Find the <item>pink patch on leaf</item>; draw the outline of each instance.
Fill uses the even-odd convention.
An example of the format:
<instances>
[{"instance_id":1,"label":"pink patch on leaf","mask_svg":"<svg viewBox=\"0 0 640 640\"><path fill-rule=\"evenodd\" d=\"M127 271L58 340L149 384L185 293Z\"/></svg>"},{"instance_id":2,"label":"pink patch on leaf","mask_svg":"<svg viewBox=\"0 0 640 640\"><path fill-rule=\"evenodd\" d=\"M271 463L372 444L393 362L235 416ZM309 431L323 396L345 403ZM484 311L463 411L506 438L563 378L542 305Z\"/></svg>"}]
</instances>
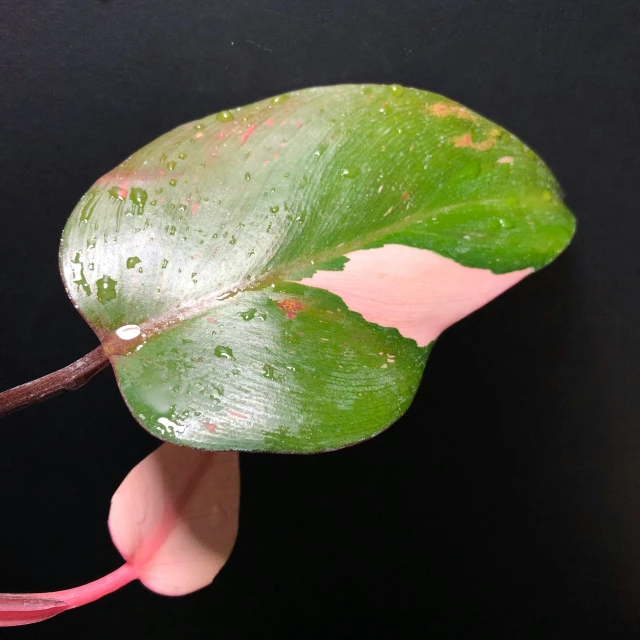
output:
<instances>
[{"instance_id":1,"label":"pink patch on leaf","mask_svg":"<svg viewBox=\"0 0 640 640\"><path fill-rule=\"evenodd\" d=\"M275 122L273 118L272 120L271 118L265 121L266 126L271 127L274 123Z\"/></svg>"},{"instance_id":2,"label":"pink patch on leaf","mask_svg":"<svg viewBox=\"0 0 640 640\"><path fill-rule=\"evenodd\" d=\"M397 329L401 335L415 340L419 346L426 346L448 327L485 304L532 272L530 268L503 274L494 274L490 270L467 267L431 251L391 243L380 248L356 251L345 255L349 260L342 271L318 271L311 277L299 281L305 285L325 289L341 297L349 309L361 314L368 322Z\"/></svg>"}]
</instances>

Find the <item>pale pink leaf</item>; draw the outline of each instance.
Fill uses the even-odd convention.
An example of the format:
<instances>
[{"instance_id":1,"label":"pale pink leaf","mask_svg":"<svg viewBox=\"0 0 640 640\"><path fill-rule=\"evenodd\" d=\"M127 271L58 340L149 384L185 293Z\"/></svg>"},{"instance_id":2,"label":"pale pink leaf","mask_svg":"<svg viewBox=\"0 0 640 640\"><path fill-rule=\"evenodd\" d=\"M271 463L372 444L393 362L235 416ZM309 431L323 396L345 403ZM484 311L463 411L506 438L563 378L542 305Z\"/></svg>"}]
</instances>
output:
<instances>
[{"instance_id":1,"label":"pale pink leaf","mask_svg":"<svg viewBox=\"0 0 640 640\"><path fill-rule=\"evenodd\" d=\"M240 486L238 454L234 452L210 452L164 444L133 468L113 496L109 518L109 528L114 543L128 564L135 570L137 578L151 590L164 595L183 595L204 587L210 583L228 559L237 536Z\"/></svg>"}]
</instances>

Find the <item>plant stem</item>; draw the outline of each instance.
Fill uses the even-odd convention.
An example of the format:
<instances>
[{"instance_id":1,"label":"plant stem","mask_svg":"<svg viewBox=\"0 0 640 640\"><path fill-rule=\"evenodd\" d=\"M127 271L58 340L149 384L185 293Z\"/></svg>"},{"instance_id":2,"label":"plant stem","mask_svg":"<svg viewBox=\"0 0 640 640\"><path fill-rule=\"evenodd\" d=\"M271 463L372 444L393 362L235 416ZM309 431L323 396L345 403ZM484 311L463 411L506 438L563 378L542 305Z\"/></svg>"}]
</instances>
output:
<instances>
[{"instance_id":1,"label":"plant stem","mask_svg":"<svg viewBox=\"0 0 640 640\"><path fill-rule=\"evenodd\" d=\"M109 365L109 360L102 346L100 346L75 362L57 371L4 392L0 393L0 418L26 407L46 400L63 392L75 390L87 383L91 378Z\"/></svg>"},{"instance_id":2,"label":"plant stem","mask_svg":"<svg viewBox=\"0 0 640 640\"><path fill-rule=\"evenodd\" d=\"M36 598L45 598L52 599L66 603L69 609L75 608L95 601L121 588L137 578L136 570L127 562L118 569L103 577L79 587L53 592L33 594Z\"/></svg>"}]
</instances>

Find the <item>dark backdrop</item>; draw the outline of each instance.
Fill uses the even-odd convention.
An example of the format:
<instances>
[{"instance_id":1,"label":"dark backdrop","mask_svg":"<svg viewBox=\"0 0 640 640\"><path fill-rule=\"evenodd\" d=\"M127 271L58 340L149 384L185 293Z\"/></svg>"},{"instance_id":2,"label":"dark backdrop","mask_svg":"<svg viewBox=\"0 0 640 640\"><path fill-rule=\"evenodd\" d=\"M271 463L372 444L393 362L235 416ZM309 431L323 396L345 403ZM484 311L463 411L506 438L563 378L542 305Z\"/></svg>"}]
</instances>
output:
<instances>
[{"instance_id":1,"label":"dark backdrop","mask_svg":"<svg viewBox=\"0 0 640 640\"><path fill-rule=\"evenodd\" d=\"M97 340L68 301L57 273L57 243L68 214L92 182L142 145L184 121L296 88L343 82L395 82L439 92L464 103L516 133L549 163L579 221L574 244L557 262L446 332L436 345L415 402L404 418L377 439L347 450L313 457L242 455L243 490L240 535L233 556L211 588L182 599L161 598L134 584L98 603L32 627L0 631L3 638L474 638L640 638L640 465L638 299L639 52L640 18L637 2L624 0L66 0L2 0L0 19L0 174L0 388L8 388L65 365L97 346ZM105 372L83 389L9 417L0 423L0 591L29 591L70 588L113 570L120 562L105 525L111 494L124 476L157 442L137 425L121 401L111 372Z\"/></svg>"}]
</instances>

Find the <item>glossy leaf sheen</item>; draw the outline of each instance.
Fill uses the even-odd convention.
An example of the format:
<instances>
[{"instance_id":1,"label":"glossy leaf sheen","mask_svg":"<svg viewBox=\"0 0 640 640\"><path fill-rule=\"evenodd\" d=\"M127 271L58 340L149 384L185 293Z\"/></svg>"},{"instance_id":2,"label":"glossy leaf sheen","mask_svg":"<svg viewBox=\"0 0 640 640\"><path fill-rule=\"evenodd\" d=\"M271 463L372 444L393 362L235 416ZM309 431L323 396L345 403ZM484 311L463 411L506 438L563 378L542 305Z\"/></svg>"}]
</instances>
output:
<instances>
[{"instance_id":1,"label":"glossy leaf sheen","mask_svg":"<svg viewBox=\"0 0 640 640\"><path fill-rule=\"evenodd\" d=\"M301 452L331 450L368 438L385 428L403 414L416 391L429 350L439 332L533 271L545 266L567 246L575 227L552 174L535 154L508 132L448 99L419 90L372 85L307 89L185 124L146 146L99 180L81 200L65 227L60 254L61 270L69 295L100 338L111 359L123 395L137 421L161 439L201 448Z\"/></svg>"}]
</instances>

